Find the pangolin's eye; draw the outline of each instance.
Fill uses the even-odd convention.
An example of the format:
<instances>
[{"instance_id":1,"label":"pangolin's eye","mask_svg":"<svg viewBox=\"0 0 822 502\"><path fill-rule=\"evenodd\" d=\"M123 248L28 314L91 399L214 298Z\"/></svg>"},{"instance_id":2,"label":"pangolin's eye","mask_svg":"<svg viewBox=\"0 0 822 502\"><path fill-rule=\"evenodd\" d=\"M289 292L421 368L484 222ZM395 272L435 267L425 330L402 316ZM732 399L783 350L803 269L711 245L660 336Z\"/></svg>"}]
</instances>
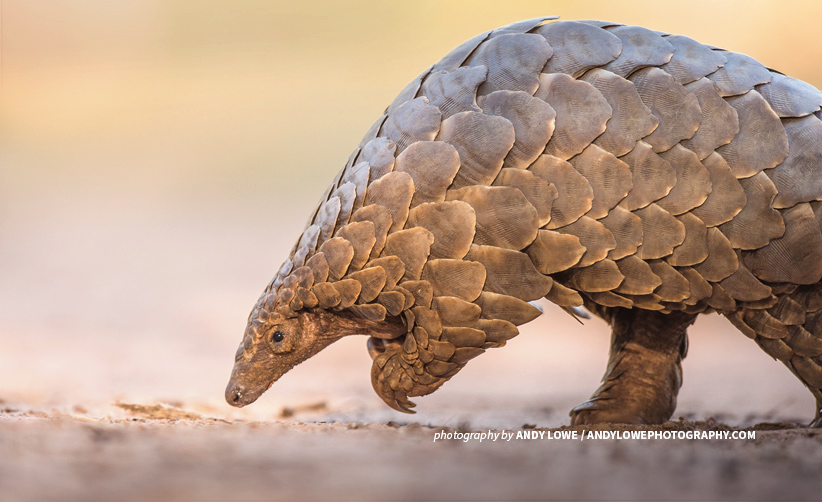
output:
<instances>
[{"instance_id":1,"label":"pangolin's eye","mask_svg":"<svg viewBox=\"0 0 822 502\"><path fill-rule=\"evenodd\" d=\"M275 331L271 336L272 341L276 343L280 342L285 338L285 334L283 332L279 331Z\"/></svg>"}]
</instances>

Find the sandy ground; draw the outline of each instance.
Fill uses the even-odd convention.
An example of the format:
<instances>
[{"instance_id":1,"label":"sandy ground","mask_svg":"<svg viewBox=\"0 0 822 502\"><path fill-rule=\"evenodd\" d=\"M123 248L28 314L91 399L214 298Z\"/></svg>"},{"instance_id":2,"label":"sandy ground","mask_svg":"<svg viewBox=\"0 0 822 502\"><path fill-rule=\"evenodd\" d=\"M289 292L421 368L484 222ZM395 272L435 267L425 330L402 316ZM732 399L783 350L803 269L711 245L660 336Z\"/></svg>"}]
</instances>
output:
<instances>
[{"instance_id":1,"label":"sandy ground","mask_svg":"<svg viewBox=\"0 0 822 502\"><path fill-rule=\"evenodd\" d=\"M822 431L781 424L763 424L753 428L756 440L696 440L680 439L628 440L516 439L506 442L443 440L433 442L434 434L453 430L418 425L305 422L228 423L217 419L192 418L145 418L144 413L135 413L136 418L95 420L77 416L14 412L7 410L0 414L0 487L3 500L169 500L513 500L818 500L822 484ZM730 429L715 422L678 421L653 429L667 431L714 431ZM173 416L180 412L166 409L164 413Z\"/></svg>"},{"instance_id":2,"label":"sandy ground","mask_svg":"<svg viewBox=\"0 0 822 502\"><path fill-rule=\"evenodd\" d=\"M13 371L31 378L15 390L6 390L0 413L0 501L125 500L132 501L233 500L819 500L822 487L822 431L803 427L812 415L812 399L785 371L715 315L700 320L694 332L676 421L654 428L659 431L755 431L756 439L514 439L510 441L434 440L437 432L567 430L567 411L593 391L604 364L607 347L604 324L592 320L586 328L551 310L506 347L476 360L437 393L418 400L419 414L402 415L386 408L372 392L368 380L368 359L360 339L344 340L293 371L250 407L238 410L223 404L220 393L230 365L231 351L170 352L169 361L192 370L189 376L154 367L154 378L167 377L164 390L126 359L116 371L94 360L118 357L104 345L87 354L66 348L59 359L41 346L0 359L0 376L8 382ZM36 354L54 367L48 388L24 368ZM157 341L131 347L130 361L148 361ZM111 380L96 380L107 372L116 374ZM71 364L75 371L62 374L64 364ZM605 429L639 431L638 426Z\"/></svg>"}]
</instances>

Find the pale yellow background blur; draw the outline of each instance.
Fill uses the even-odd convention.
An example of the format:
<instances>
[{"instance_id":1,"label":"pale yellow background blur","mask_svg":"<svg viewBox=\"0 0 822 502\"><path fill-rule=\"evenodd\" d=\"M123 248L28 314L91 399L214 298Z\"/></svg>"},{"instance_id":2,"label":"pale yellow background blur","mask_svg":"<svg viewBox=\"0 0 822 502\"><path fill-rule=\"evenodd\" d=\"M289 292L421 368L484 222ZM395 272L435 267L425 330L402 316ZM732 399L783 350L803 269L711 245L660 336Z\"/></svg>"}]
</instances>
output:
<instances>
[{"instance_id":1,"label":"pale yellow background blur","mask_svg":"<svg viewBox=\"0 0 822 502\"><path fill-rule=\"evenodd\" d=\"M521 19L560 14L563 19L604 19L689 36L702 42L747 54L780 71L822 87L822 44L818 38L821 1L350 1L116 1L0 0L2 32L0 91L0 398L59 407L79 403L164 400L205 405L215 414L237 414L222 403L222 393L248 311L293 244L320 195L372 122L409 80L461 42L478 33ZM556 406L561 421L568 407L587 398L603 372L609 339L603 323L592 320L581 328L555 308L507 346L480 358L434 396L417 400L422 410L460 410L454 401L473 399L478 409ZM759 413L764 416L811 418L812 401L796 380L723 320L714 316L696 324L679 413ZM342 341L284 378L251 409L268 418L281 405L323 399L347 399L358 406L382 410L382 404L371 393L363 339ZM484 394L473 388L477 382L492 388ZM387 411L375 419L400 416Z\"/></svg>"}]
</instances>

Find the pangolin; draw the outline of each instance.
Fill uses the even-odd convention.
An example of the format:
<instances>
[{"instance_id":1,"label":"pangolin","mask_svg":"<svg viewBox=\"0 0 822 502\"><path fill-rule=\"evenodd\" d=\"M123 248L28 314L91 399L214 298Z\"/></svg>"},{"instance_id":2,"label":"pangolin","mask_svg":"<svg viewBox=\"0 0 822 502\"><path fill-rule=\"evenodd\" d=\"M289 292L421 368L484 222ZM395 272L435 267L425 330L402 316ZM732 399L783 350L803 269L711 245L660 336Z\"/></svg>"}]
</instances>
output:
<instances>
[{"instance_id":1,"label":"pangolin","mask_svg":"<svg viewBox=\"0 0 822 502\"><path fill-rule=\"evenodd\" d=\"M285 372L345 335L367 334L373 389L393 409L410 413L410 397L431 394L484 351L503 346L542 311L533 303L543 297L573 314L583 306L613 326L610 357L603 382L588 401L571 411L572 423L660 423L672 416L681 382L681 361L687 352L687 328L699 313L717 312L793 372L817 399L816 428L822 424L822 94L815 87L766 67L750 57L645 28L598 21L556 21L553 17L521 21L474 37L452 51L408 84L370 129L326 191L296 245L251 311L226 392L227 402L237 407L252 403Z\"/></svg>"}]
</instances>

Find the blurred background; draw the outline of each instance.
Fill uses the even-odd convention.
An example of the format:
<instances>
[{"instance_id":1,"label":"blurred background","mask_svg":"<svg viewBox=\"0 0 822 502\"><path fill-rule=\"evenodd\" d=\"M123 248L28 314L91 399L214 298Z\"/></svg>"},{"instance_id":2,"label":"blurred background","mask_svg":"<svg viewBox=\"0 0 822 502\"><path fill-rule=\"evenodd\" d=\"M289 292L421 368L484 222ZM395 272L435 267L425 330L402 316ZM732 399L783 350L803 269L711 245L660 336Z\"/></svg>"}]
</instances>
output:
<instances>
[{"instance_id":1,"label":"blurred background","mask_svg":"<svg viewBox=\"0 0 822 502\"><path fill-rule=\"evenodd\" d=\"M39 0L0 0L0 400L73 413L107 414L113 401L174 403L224 418L275 419L284 407L314 406L316 418L348 420L409 420L442 425L508 426L530 420L548 427L568 423L567 409L585 400L597 386L606 363L609 333L602 321L590 320L583 327L552 306L506 347L479 357L440 391L417 402L422 413L410 418L387 409L371 391L365 339L345 339L289 373L252 407L235 411L223 402L223 392L250 308L287 254L326 187L370 125L408 81L461 42L481 32L522 19L554 14L566 19L604 19L692 37L705 43L748 54L785 73L822 87L822 45L819 38L820 1L493 1L331 1ZM715 416L737 422L767 419L811 419L814 401L798 381L722 318L704 315L694 327L677 416Z\"/></svg>"}]
</instances>

